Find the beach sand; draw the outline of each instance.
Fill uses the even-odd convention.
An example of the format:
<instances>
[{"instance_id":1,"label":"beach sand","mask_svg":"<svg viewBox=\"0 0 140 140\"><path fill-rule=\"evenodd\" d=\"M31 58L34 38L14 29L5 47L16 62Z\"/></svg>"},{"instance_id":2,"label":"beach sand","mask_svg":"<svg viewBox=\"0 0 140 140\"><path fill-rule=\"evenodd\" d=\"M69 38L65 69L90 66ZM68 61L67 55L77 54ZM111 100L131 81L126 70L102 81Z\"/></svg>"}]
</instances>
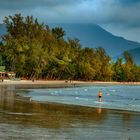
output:
<instances>
[{"instance_id":1,"label":"beach sand","mask_svg":"<svg viewBox=\"0 0 140 140\"><path fill-rule=\"evenodd\" d=\"M0 85L46 85L57 86L55 85L59 86L59 84L62 88L62 86L73 85L95 85L99 84L100 85L105 85L103 84L108 85L140 85L140 82L111 82L95 81L75 81L59 80L35 80L34 82L31 80L5 80L2 82L0 82Z\"/></svg>"}]
</instances>

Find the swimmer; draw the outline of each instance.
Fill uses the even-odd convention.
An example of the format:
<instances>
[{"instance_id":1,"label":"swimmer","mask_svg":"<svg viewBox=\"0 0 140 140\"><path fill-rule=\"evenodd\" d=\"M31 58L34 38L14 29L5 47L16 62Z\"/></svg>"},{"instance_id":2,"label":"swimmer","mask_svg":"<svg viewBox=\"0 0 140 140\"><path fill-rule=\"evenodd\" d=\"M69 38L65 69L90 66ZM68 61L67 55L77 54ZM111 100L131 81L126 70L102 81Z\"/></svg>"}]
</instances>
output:
<instances>
[{"instance_id":1,"label":"swimmer","mask_svg":"<svg viewBox=\"0 0 140 140\"><path fill-rule=\"evenodd\" d=\"M102 91L99 91L98 94L98 102L101 102L102 100Z\"/></svg>"}]
</instances>

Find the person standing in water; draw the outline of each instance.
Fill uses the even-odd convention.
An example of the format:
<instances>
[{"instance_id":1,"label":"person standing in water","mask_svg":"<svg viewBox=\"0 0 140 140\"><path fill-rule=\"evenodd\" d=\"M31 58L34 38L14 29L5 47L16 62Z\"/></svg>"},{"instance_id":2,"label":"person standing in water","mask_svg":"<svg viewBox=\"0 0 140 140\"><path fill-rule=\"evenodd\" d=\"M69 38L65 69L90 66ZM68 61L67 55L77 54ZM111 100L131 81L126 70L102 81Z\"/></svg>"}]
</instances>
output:
<instances>
[{"instance_id":1,"label":"person standing in water","mask_svg":"<svg viewBox=\"0 0 140 140\"><path fill-rule=\"evenodd\" d=\"M101 102L102 100L102 93L101 89L98 93L98 102Z\"/></svg>"}]
</instances>

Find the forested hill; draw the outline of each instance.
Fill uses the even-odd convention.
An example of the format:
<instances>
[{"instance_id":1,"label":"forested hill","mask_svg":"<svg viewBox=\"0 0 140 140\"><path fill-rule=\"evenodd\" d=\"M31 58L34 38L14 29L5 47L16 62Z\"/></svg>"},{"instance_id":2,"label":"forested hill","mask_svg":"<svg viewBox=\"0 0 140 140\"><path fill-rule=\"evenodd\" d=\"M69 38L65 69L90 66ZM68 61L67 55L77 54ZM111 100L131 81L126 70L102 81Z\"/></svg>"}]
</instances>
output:
<instances>
[{"instance_id":1,"label":"forested hill","mask_svg":"<svg viewBox=\"0 0 140 140\"><path fill-rule=\"evenodd\" d=\"M73 38L77 38L79 39L81 44L84 46L88 47L93 48L101 46L101 47L105 48L105 49L109 55L114 56L116 56L122 54L124 51L140 47L140 43L139 43L132 41L127 40L122 37L120 37L116 36L105 30L99 26L95 24L51 24L54 26L59 26L63 27L63 28L66 32L66 36L69 37Z\"/></svg>"}]
</instances>

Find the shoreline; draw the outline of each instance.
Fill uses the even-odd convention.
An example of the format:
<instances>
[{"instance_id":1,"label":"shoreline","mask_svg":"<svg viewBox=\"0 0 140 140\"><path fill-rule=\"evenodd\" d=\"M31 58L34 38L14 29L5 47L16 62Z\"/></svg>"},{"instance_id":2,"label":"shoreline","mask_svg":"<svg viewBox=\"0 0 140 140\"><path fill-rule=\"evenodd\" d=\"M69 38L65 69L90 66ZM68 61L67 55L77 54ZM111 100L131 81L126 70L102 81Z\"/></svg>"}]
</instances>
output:
<instances>
[{"instance_id":1,"label":"shoreline","mask_svg":"<svg viewBox=\"0 0 140 140\"><path fill-rule=\"evenodd\" d=\"M35 80L34 82L31 80L5 80L2 82L0 82L0 86L3 85L44 85L54 87L52 86L57 87L55 86L60 87L58 86L62 87L65 86L63 87L70 86L88 86L92 85L90 86L95 85L140 85L140 82L111 82L95 81L71 81L73 82L62 80Z\"/></svg>"},{"instance_id":2,"label":"shoreline","mask_svg":"<svg viewBox=\"0 0 140 140\"><path fill-rule=\"evenodd\" d=\"M76 108L74 109L79 108L80 108L88 110L97 110L98 115L99 114L103 112L101 111L105 111L103 110L110 112L108 111L112 112L116 112L117 114L117 112L121 113L130 114L139 114L140 116L140 111L126 109L120 108L110 108L106 107L94 106L90 106L86 105L88 106L84 105L72 104L62 103L56 102L44 101L40 101L32 100L31 102L36 104L36 103L48 105L53 106L51 105L56 106L61 106L65 107L63 106L70 108L74 108L72 109ZM27 101L25 98L25 100L21 99L21 101Z\"/></svg>"},{"instance_id":3,"label":"shoreline","mask_svg":"<svg viewBox=\"0 0 140 140\"><path fill-rule=\"evenodd\" d=\"M126 83L122 82L101 82L97 81L92 82L76 81L70 82L66 82L63 80L56 80L50 81L52 80L47 81L39 80L34 81L34 82L30 80L11 81L7 80L2 83L0 83L0 86L14 86L15 89L22 89L20 88L24 89L33 88L31 89L40 88L69 88L82 87L86 86L84 87L93 86L110 86L114 85L118 86L121 85L128 86L126 85L131 86L140 86L140 83L124 82ZM57 103L55 104L73 105L85 107L98 108L96 109L100 108L97 106L93 106L74 104L69 104L53 102L48 101L44 102L40 101L34 101L33 99L33 102L36 102L53 104ZM113 108L109 107L100 107L103 109L116 110L123 111L127 111L140 113L139 111L130 109L119 108L111 107Z\"/></svg>"}]
</instances>

